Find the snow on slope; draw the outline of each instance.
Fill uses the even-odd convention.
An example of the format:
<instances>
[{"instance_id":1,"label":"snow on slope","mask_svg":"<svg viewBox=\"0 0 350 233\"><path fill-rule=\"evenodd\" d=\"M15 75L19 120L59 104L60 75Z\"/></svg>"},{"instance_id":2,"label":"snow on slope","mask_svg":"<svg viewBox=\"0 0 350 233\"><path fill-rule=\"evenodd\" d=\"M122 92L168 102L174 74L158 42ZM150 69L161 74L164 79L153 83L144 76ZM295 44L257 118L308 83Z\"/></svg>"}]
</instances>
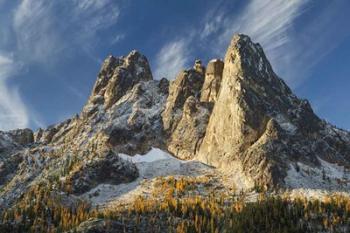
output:
<instances>
[{"instance_id":1,"label":"snow on slope","mask_svg":"<svg viewBox=\"0 0 350 233\"><path fill-rule=\"evenodd\" d=\"M320 190L349 191L350 189L350 173L343 167L336 164L330 163L319 158L321 165L320 167L312 167L302 163L298 163L294 165L290 164L290 168L287 172L287 176L285 179L286 184L291 188L296 189L301 189L307 187L312 190Z\"/></svg>"},{"instance_id":2,"label":"snow on slope","mask_svg":"<svg viewBox=\"0 0 350 233\"><path fill-rule=\"evenodd\" d=\"M155 179L158 177L176 176L189 176L193 177L208 176L213 176L216 171L215 169L197 161L182 161L157 148L152 148L147 154L141 155L129 156L125 154L118 154L122 158L134 162L138 168L140 176L134 182L116 185L105 184L101 184L81 196L91 201L94 206L103 207L115 204L119 205L120 204L126 205L131 202L135 198L141 195L146 196L151 195Z\"/></svg>"},{"instance_id":3,"label":"snow on slope","mask_svg":"<svg viewBox=\"0 0 350 233\"><path fill-rule=\"evenodd\" d=\"M148 153L144 155L140 155L138 154L134 156L130 156L125 154L119 154L120 157L126 160L130 161L134 163L148 162L152 162L160 160L169 159L176 159L169 154L157 148L152 148Z\"/></svg>"},{"instance_id":4,"label":"snow on slope","mask_svg":"<svg viewBox=\"0 0 350 233\"><path fill-rule=\"evenodd\" d=\"M140 196L151 197L156 181L160 177L165 178L170 176L179 177L208 177L212 178L217 186L221 186L227 191L234 187L235 191L240 191L240 182L242 186L247 185L243 181L237 178L239 169L235 172L231 170L228 174L223 173L214 168L195 160L187 161L180 160L157 148L152 148L147 154L131 156L124 154L119 154L120 157L135 163L139 171L139 178L132 182L118 185L105 184L101 184L80 196L89 200L95 206L102 208L113 206L122 206L130 204L136 198ZM313 167L300 163L294 166L292 164L285 179L286 184L293 190L287 192L291 198L303 196L307 198L321 198L338 191L345 195L344 191L349 191L349 185L344 183L343 190L334 190L342 180L350 180L348 175L344 173L344 168L335 164L329 163L319 158L321 165L319 168ZM303 187L309 187L307 190Z\"/></svg>"}]
</instances>

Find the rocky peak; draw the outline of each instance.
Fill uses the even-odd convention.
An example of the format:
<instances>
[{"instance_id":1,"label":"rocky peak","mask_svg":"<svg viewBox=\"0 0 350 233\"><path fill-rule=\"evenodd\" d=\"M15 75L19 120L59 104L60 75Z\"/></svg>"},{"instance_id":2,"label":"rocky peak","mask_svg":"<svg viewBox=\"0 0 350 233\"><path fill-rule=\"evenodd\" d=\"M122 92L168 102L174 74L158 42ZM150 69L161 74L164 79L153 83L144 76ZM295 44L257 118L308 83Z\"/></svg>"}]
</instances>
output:
<instances>
[{"instance_id":1,"label":"rocky peak","mask_svg":"<svg viewBox=\"0 0 350 233\"><path fill-rule=\"evenodd\" d=\"M271 89L267 82L272 79L278 79L272 70L260 46L251 42L249 37L242 35L235 35L232 40L226 53L220 92L219 92L208 127L204 144L208 143L208 147L212 148L209 144L216 144L221 145L222 154L239 154L256 141L265 129L266 124L269 118L266 113L269 109L270 98L277 98L271 92L271 96L264 95ZM262 68L260 73L258 67L255 65L260 63ZM221 161L217 157L214 161ZM212 154L209 148L208 154Z\"/></svg>"},{"instance_id":2,"label":"rocky peak","mask_svg":"<svg viewBox=\"0 0 350 233\"><path fill-rule=\"evenodd\" d=\"M297 98L283 81L275 74L260 45L253 43L249 37L240 34L234 36L229 46L225 56L222 78L212 113L210 117L204 138L198 153L198 158L203 161L212 165L231 169L235 167L243 167L243 176L251 177L260 185L267 186L283 183L283 178L286 174L286 161L298 159L319 166L315 151L315 144L312 143L317 137L321 145L323 140L320 131L322 124L318 117L313 112L308 102ZM210 101L208 84L210 79L217 80L207 74L201 98L204 101ZM325 152L321 154L317 156L325 156ZM311 141L304 141L307 137ZM210 69L208 64L207 73ZM286 144L290 146L287 150Z\"/></svg>"},{"instance_id":3,"label":"rocky peak","mask_svg":"<svg viewBox=\"0 0 350 233\"><path fill-rule=\"evenodd\" d=\"M102 65L96 82L92 92L93 95L103 95L105 90L104 88L105 88L109 80L112 76L114 72L115 67L122 64L122 60L113 56L114 55L109 55L104 61Z\"/></svg>"},{"instance_id":4,"label":"rocky peak","mask_svg":"<svg viewBox=\"0 0 350 233\"><path fill-rule=\"evenodd\" d=\"M130 90L132 89L134 85L141 81L145 81L152 80L152 75L148 61L146 57L135 50L124 57L117 58L113 56L109 56L104 62L100 71L98 77L87 105L85 108L84 112L88 114L96 110L96 105L103 104L104 108L108 109Z\"/></svg>"},{"instance_id":5,"label":"rocky peak","mask_svg":"<svg viewBox=\"0 0 350 233\"><path fill-rule=\"evenodd\" d=\"M185 70L179 73L175 80L170 83L169 89L169 93L165 108L162 114L163 124L164 129L168 138L166 142L166 146L167 150L177 157L183 159L192 159L198 150L205 133L207 123L212 109L210 104L200 102L201 91L203 87L205 70L200 60L196 60L193 69Z\"/></svg>"},{"instance_id":6,"label":"rocky peak","mask_svg":"<svg viewBox=\"0 0 350 233\"><path fill-rule=\"evenodd\" d=\"M257 43L253 43L249 37L245 35L241 34L235 34L232 39L230 44L227 50L225 58L225 62L228 61L232 63L236 63L246 69L250 69L256 72L264 72L271 73L272 68L265 55L261 46Z\"/></svg>"},{"instance_id":7,"label":"rocky peak","mask_svg":"<svg viewBox=\"0 0 350 233\"><path fill-rule=\"evenodd\" d=\"M199 149L206 130L207 125L211 112L212 106L208 103L200 102L199 99L193 96L189 96L185 102L182 110L181 117L179 121L167 141L167 150L177 157L181 159L192 159L197 153Z\"/></svg>"}]
</instances>

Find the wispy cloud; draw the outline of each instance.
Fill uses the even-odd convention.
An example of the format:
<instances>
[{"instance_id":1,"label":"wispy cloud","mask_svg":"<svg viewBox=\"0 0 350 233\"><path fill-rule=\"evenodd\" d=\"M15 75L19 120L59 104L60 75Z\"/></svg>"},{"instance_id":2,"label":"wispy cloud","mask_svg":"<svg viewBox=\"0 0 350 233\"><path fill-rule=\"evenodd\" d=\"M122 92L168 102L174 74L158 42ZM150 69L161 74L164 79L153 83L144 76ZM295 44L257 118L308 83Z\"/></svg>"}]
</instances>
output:
<instances>
[{"instance_id":1,"label":"wispy cloud","mask_svg":"<svg viewBox=\"0 0 350 233\"><path fill-rule=\"evenodd\" d=\"M48 58L53 55L58 51L63 49L63 48L60 42L61 38L59 38L55 32L55 26L51 16L50 8L53 6L52 2L39 1L23 0L16 10L15 10L13 22L13 27L15 34L14 36L17 41L18 52L20 57L28 62L36 61L41 62L50 61Z\"/></svg>"},{"instance_id":2,"label":"wispy cloud","mask_svg":"<svg viewBox=\"0 0 350 233\"><path fill-rule=\"evenodd\" d=\"M9 87L7 83L7 79L14 74L16 65L12 59L0 54L0 129L5 130L16 128L24 128L28 126L29 121L28 116L28 112L26 106L24 105L20 95L18 89Z\"/></svg>"},{"instance_id":3,"label":"wispy cloud","mask_svg":"<svg viewBox=\"0 0 350 233\"><path fill-rule=\"evenodd\" d=\"M250 1L245 1L245 5L236 7L236 1L223 1L215 7L208 11L199 25L193 25L177 33L178 37L181 32L184 36L179 38L180 42L182 40L188 41L182 51L186 51L190 48L200 49L209 56L218 57L222 57L234 33L243 33L249 35L253 41L258 42L262 45L268 57L277 73L283 78L293 87L297 87L303 83L309 76L311 68L315 65L330 52L339 45L346 34L345 30L342 30L345 26L338 28L334 26L348 21L339 15L345 7L346 1L342 0L323 3L323 6L319 7L313 19L303 19L303 24L296 25L299 19L306 13L314 9L316 3L310 0L295 0L291 1L279 0L254 0ZM188 31L192 31L194 36L188 37ZM162 66L162 71L166 72L167 68Z\"/></svg>"},{"instance_id":4,"label":"wispy cloud","mask_svg":"<svg viewBox=\"0 0 350 233\"><path fill-rule=\"evenodd\" d=\"M291 1L277 0L252 0L242 7L239 13L233 14L221 7L215 11L208 12L205 25L201 31L202 39L211 44L216 50L211 52L215 55L224 54L225 50L231 39L234 33L241 33L249 35L253 41L258 42L262 45L270 60L277 72L286 75L291 75L292 66L291 61L291 55L296 49L289 51L291 43L294 43L293 38L294 31L293 27L297 18L303 14L308 8L309 0L295 0ZM214 40L215 44L207 40L209 39Z\"/></svg>"},{"instance_id":5,"label":"wispy cloud","mask_svg":"<svg viewBox=\"0 0 350 233\"><path fill-rule=\"evenodd\" d=\"M125 39L125 37L126 35L122 33L121 34L117 34L113 39L112 37L111 43L112 45L118 43L124 39Z\"/></svg>"},{"instance_id":6,"label":"wispy cloud","mask_svg":"<svg viewBox=\"0 0 350 233\"><path fill-rule=\"evenodd\" d=\"M311 68L326 56L330 52L340 44L345 35L343 27L337 28L335 25L339 26L346 21L341 15L346 1L335 1L326 3L323 7L315 9L314 2L307 0L296 0L292 1L276 0L265 0L267 1L253 0L240 15L239 19L233 24L233 28L238 31L250 35L254 41L261 43L276 71L293 87L298 87L309 77ZM303 24L298 24L298 29L295 28L298 17L309 10L316 10L317 14L311 19L303 19ZM225 42L229 38L233 31L227 30L223 36Z\"/></svg>"},{"instance_id":7,"label":"wispy cloud","mask_svg":"<svg viewBox=\"0 0 350 233\"><path fill-rule=\"evenodd\" d=\"M181 47L181 51L186 51L190 48L202 44L205 50L215 56L222 56L233 34L237 32L246 34L252 37L253 41L257 41L263 45L266 51L274 58L280 56L282 52L281 48L289 41L289 29L293 22L302 12L308 0L296 0L292 1L276 0L254 0L248 2L238 13L237 9L233 15L229 8L226 8L226 4L208 12L204 19L203 25L193 25L192 32L194 32L192 37L188 37L187 33L181 40L189 41ZM164 53L166 46L160 50L159 54ZM166 72L167 68L165 66L161 68ZM186 62L176 61L182 65ZM171 63L167 63L173 66L175 68ZM182 56L178 56L180 59Z\"/></svg>"},{"instance_id":8,"label":"wispy cloud","mask_svg":"<svg viewBox=\"0 0 350 233\"><path fill-rule=\"evenodd\" d=\"M278 73L281 72L288 76L292 74L290 72L293 68L291 62L291 55L296 49L290 50L290 44L293 43L293 33L296 33L293 29L296 20L307 8L309 0L295 0L291 1L277 0L254 0L249 2L238 16L225 21L223 26L227 29L220 35L219 44L223 47L228 43L233 33L238 32L249 35L253 40L260 43L263 47L273 65Z\"/></svg>"},{"instance_id":9,"label":"wispy cloud","mask_svg":"<svg viewBox=\"0 0 350 233\"><path fill-rule=\"evenodd\" d=\"M253 38L263 44L265 44L267 50L272 50L284 45L288 40L289 27L293 25L294 20L301 14L308 1L309 0L295 0L291 1L277 0L267 0L263 1L259 0L255 0L250 2L239 16L237 21L232 27L243 33L248 34ZM224 36L229 37L232 33L232 29L225 32Z\"/></svg>"},{"instance_id":10,"label":"wispy cloud","mask_svg":"<svg viewBox=\"0 0 350 233\"><path fill-rule=\"evenodd\" d=\"M13 129L18 128L24 128L28 127L29 120L28 117L28 112L26 107L23 102L18 90L19 89L13 88L9 88L4 81L0 81L0 100L1 98L0 107L0 129L5 130Z\"/></svg>"},{"instance_id":11,"label":"wispy cloud","mask_svg":"<svg viewBox=\"0 0 350 233\"><path fill-rule=\"evenodd\" d=\"M163 77L170 79L174 79L178 72L185 67L188 62L188 56L189 50L188 45L188 41L184 39L175 40L168 43L161 48L156 57L155 71L154 74L155 79L159 79Z\"/></svg>"},{"instance_id":12,"label":"wispy cloud","mask_svg":"<svg viewBox=\"0 0 350 233\"><path fill-rule=\"evenodd\" d=\"M298 87L311 75L312 69L343 42L346 37L350 35L350 30L348 30L347 7L347 0L340 0L338 1L329 1L323 8L319 9L316 15L310 20L304 21L299 33L290 33L290 41L280 52L273 56L273 64L277 67L277 71L294 87Z\"/></svg>"},{"instance_id":13,"label":"wispy cloud","mask_svg":"<svg viewBox=\"0 0 350 233\"><path fill-rule=\"evenodd\" d=\"M120 13L118 5L114 4L112 0L102 0L98 1L86 0L57 1L33 0L25 0L16 9L14 15L13 27L16 34L18 50L21 51L21 55L27 60L46 63L55 59L61 53L67 53L72 47L82 49L91 54L94 43L95 35L101 30L107 28L115 23Z\"/></svg>"},{"instance_id":14,"label":"wispy cloud","mask_svg":"<svg viewBox=\"0 0 350 233\"><path fill-rule=\"evenodd\" d=\"M24 72L25 68L35 63L43 66L50 70L58 62L66 59L71 53L82 52L96 61L101 61L94 53L94 48L98 41L98 35L100 31L108 28L112 25L116 23L120 14L119 4L112 0L101 0L97 1L91 0L49 1L44 0L22 0L10 10L7 10L7 16L1 15L0 46L0 129L22 128L32 126L42 126L41 117L35 109L25 107L31 103L24 104L18 87L13 85L9 81L11 77L19 72ZM0 6L3 1L0 0Z\"/></svg>"},{"instance_id":15,"label":"wispy cloud","mask_svg":"<svg viewBox=\"0 0 350 233\"><path fill-rule=\"evenodd\" d=\"M6 56L0 54L0 80L3 80L7 78L5 77L8 77L12 71L12 68L13 60Z\"/></svg>"}]
</instances>

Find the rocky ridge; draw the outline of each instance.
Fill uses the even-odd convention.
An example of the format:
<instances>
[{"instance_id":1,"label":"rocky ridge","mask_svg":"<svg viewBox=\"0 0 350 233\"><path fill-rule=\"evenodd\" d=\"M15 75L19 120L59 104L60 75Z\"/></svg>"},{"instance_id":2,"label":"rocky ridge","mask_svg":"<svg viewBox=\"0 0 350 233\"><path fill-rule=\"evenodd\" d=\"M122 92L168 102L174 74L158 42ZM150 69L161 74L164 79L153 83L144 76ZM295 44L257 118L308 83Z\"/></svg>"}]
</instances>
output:
<instances>
[{"instance_id":1,"label":"rocky ridge","mask_svg":"<svg viewBox=\"0 0 350 233\"><path fill-rule=\"evenodd\" d=\"M196 60L194 67L180 72L174 81L154 80L146 57L136 51L122 57L110 56L104 61L91 94L81 113L61 123L33 132L27 129L0 133L0 172L1 176L0 205L3 208L11 205L32 186L39 183L45 183L53 189L72 194L77 198L100 184L118 185L132 182L138 178L140 174L134 163L121 155L145 154L155 147L168 152L181 160L197 160L214 167L228 176L237 177L239 189L248 189L259 186L263 189L313 187L349 191L349 186L347 170L350 164L350 134L318 118L307 101L297 98L283 81L275 74L260 45L253 43L249 37L240 34L234 36L223 60L213 59L205 68L200 60Z\"/></svg>"}]
</instances>

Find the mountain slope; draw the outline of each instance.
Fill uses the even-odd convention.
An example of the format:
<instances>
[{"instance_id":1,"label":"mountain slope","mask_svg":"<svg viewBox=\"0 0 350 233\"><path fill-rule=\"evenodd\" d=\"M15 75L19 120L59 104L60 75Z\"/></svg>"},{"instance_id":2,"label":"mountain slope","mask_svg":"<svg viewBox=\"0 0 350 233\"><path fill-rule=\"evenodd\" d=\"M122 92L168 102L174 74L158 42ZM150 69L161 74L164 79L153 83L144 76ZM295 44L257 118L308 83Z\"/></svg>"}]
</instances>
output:
<instances>
[{"instance_id":1,"label":"mountain slope","mask_svg":"<svg viewBox=\"0 0 350 233\"><path fill-rule=\"evenodd\" d=\"M70 119L34 133L27 129L0 133L0 212L6 212L7 208L19 206L38 192L45 192L51 198L57 198L60 205L73 209L83 200L96 207L100 205L105 209L134 202L138 195L161 201L167 194L160 191L158 186L170 181L181 190L184 183L191 187L187 193L169 192L176 198L199 196L206 197L216 194L231 196L242 190L264 190L268 191L305 188L348 192L350 188L350 133L335 127L317 117L308 102L295 96L287 85L275 74L260 45L253 43L248 36L239 34L234 36L227 50L224 61L213 58L205 68L198 59L193 68L181 71L174 81L154 80L146 57L135 50L122 57L110 56L104 61L91 94L81 113ZM258 199L253 192L252 200Z\"/></svg>"}]
</instances>

